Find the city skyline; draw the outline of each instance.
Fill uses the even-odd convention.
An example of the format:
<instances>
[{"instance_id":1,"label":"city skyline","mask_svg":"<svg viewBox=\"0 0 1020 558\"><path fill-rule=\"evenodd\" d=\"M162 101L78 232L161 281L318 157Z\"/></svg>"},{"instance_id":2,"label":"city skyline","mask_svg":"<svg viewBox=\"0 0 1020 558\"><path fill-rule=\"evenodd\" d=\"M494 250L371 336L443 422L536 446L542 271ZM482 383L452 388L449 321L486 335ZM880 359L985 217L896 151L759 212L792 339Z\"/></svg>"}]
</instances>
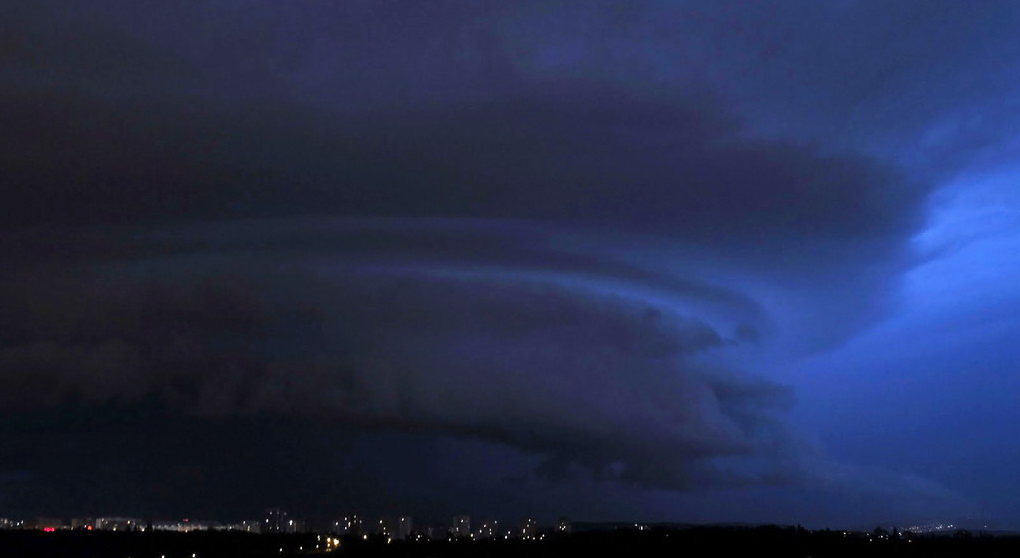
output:
<instances>
[{"instance_id":1,"label":"city skyline","mask_svg":"<svg viewBox=\"0 0 1020 558\"><path fill-rule=\"evenodd\" d=\"M564 517L543 521L527 516L513 522L490 518L471 524L471 516L459 514L445 521L430 519L416 521L411 516L390 515L367 521L358 514L349 514L336 521L307 522L303 519L296 519L280 508L266 508L262 518L233 521L178 519L143 519L135 517L109 517L95 516L70 518L40 517L29 520L16 520L0 517L0 530L35 530L49 532L64 530L122 532L176 532L227 531L263 535L298 534L314 533L355 539L382 538L396 541L447 540L471 540L508 539L543 541L549 536L566 536L574 533L574 522ZM991 531L987 525L951 523L947 521L933 521L928 523L909 525L881 525L842 529L860 535L882 531L915 535L958 535L963 532L1010 537L1020 534L1015 531ZM690 529L720 527L712 524L680 524L673 522L582 522L584 531L630 530L641 532L657 529ZM764 527L793 527L771 524L740 526L749 528Z\"/></svg>"},{"instance_id":2,"label":"city skyline","mask_svg":"<svg viewBox=\"0 0 1020 558\"><path fill-rule=\"evenodd\" d=\"M161 519L118 516L91 516L66 518L58 517L39 517L29 520L0 517L0 530L38 530L49 532L61 530L131 532L169 531L183 533L201 531L234 531L264 535L316 533L356 538L360 537L381 536L391 540L454 539L488 540L497 539L543 540L546 533L571 534L572 522L563 516L543 524L533 517L522 517L515 523L504 522L501 529L499 519L485 519L472 526L470 516L461 514L444 521L432 519L420 520L416 525L413 517L405 515L390 515L366 522L360 514L349 514L336 521L322 521L310 523L279 508L266 507L261 518L251 518L235 521L182 518L178 519Z\"/></svg>"}]
</instances>

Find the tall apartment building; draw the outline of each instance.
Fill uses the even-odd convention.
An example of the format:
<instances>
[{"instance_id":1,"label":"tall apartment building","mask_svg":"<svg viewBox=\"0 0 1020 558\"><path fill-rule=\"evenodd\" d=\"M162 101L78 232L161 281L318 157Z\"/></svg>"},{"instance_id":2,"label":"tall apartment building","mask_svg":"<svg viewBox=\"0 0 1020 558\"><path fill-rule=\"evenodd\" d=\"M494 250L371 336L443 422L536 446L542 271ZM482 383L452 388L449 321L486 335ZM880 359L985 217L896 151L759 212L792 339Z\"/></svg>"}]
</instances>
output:
<instances>
[{"instance_id":1,"label":"tall apartment building","mask_svg":"<svg viewBox=\"0 0 1020 558\"><path fill-rule=\"evenodd\" d=\"M450 533L453 538L465 538L470 537L471 533L470 524L470 516L464 515L453 516L452 525L451 523Z\"/></svg>"}]
</instances>

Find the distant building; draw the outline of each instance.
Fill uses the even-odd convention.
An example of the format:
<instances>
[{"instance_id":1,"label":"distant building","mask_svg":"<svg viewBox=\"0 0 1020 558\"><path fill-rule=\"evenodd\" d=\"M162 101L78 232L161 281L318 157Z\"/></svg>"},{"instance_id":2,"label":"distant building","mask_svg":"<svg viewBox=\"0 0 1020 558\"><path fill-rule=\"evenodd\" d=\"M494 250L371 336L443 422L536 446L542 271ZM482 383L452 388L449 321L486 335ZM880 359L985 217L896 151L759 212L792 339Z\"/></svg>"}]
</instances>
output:
<instances>
[{"instance_id":1,"label":"distant building","mask_svg":"<svg viewBox=\"0 0 1020 558\"><path fill-rule=\"evenodd\" d=\"M144 529L146 525L143 521L136 518L110 517L101 517L95 519L95 529L107 531L139 531Z\"/></svg>"},{"instance_id":2,"label":"distant building","mask_svg":"<svg viewBox=\"0 0 1020 558\"><path fill-rule=\"evenodd\" d=\"M532 518L524 518L519 522L518 530L515 534L515 536L525 540L531 540L535 539L538 533L538 523L536 519Z\"/></svg>"},{"instance_id":3,"label":"distant building","mask_svg":"<svg viewBox=\"0 0 1020 558\"><path fill-rule=\"evenodd\" d=\"M396 521L390 517L383 517L373 524L372 535L392 536L396 529Z\"/></svg>"},{"instance_id":4,"label":"distant building","mask_svg":"<svg viewBox=\"0 0 1020 558\"><path fill-rule=\"evenodd\" d=\"M40 517L35 519L33 525L34 529L50 531L58 530L67 528L67 527L60 518L54 518Z\"/></svg>"},{"instance_id":5,"label":"distant building","mask_svg":"<svg viewBox=\"0 0 1020 558\"><path fill-rule=\"evenodd\" d=\"M258 520L244 520L239 525L239 530L250 533L258 534L261 533L261 529L262 523Z\"/></svg>"},{"instance_id":6,"label":"distant building","mask_svg":"<svg viewBox=\"0 0 1020 558\"><path fill-rule=\"evenodd\" d=\"M258 533L260 528L260 523L257 519L252 521L244 521L233 523L214 523L210 524L210 529L217 531L228 531L239 532Z\"/></svg>"},{"instance_id":7,"label":"distant building","mask_svg":"<svg viewBox=\"0 0 1020 558\"><path fill-rule=\"evenodd\" d=\"M920 524L905 527L904 530L916 534L926 534L944 532L951 532L958 529L957 525L947 522L932 522L928 523Z\"/></svg>"},{"instance_id":8,"label":"distant building","mask_svg":"<svg viewBox=\"0 0 1020 558\"><path fill-rule=\"evenodd\" d=\"M450 529L450 535L454 538L466 538L471 535L470 522L470 516L464 515L456 516L454 515Z\"/></svg>"},{"instance_id":9,"label":"distant building","mask_svg":"<svg viewBox=\"0 0 1020 558\"><path fill-rule=\"evenodd\" d=\"M474 538L477 540L482 540L493 539L502 535L500 534L498 521L494 520L483 520L474 534Z\"/></svg>"},{"instance_id":10,"label":"distant building","mask_svg":"<svg viewBox=\"0 0 1020 558\"><path fill-rule=\"evenodd\" d=\"M5 518L0 518L0 529L21 529L25 528L25 522L22 520L13 520Z\"/></svg>"},{"instance_id":11,"label":"distant building","mask_svg":"<svg viewBox=\"0 0 1020 558\"><path fill-rule=\"evenodd\" d=\"M336 534L341 535L359 535L364 533L364 528L363 521L360 515L352 514L344 517L340 520L334 522L331 531Z\"/></svg>"},{"instance_id":12,"label":"distant building","mask_svg":"<svg viewBox=\"0 0 1020 558\"><path fill-rule=\"evenodd\" d=\"M72 518L71 523L71 528L77 530L93 530L95 527L95 518L89 517L80 517L78 518Z\"/></svg>"},{"instance_id":13,"label":"distant building","mask_svg":"<svg viewBox=\"0 0 1020 558\"><path fill-rule=\"evenodd\" d=\"M393 537L400 540L405 540L411 537L413 530L413 519L408 516L401 516L398 520L396 530Z\"/></svg>"},{"instance_id":14,"label":"distant building","mask_svg":"<svg viewBox=\"0 0 1020 558\"><path fill-rule=\"evenodd\" d=\"M429 523L421 531L426 537L432 540L438 540L445 539L450 536L450 530L444 523Z\"/></svg>"},{"instance_id":15,"label":"distant building","mask_svg":"<svg viewBox=\"0 0 1020 558\"><path fill-rule=\"evenodd\" d=\"M189 532L196 531L205 531L213 529L215 526L213 522L203 521L193 521L189 519L185 519L180 521L156 521L152 522L152 530L157 531Z\"/></svg>"},{"instance_id":16,"label":"distant building","mask_svg":"<svg viewBox=\"0 0 1020 558\"><path fill-rule=\"evenodd\" d=\"M288 524L287 514L279 508L266 508L261 528L261 533L265 534L280 533L286 532Z\"/></svg>"},{"instance_id":17,"label":"distant building","mask_svg":"<svg viewBox=\"0 0 1020 558\"><path fill-rule=\"evenodd\" d=\"M572 526L571 522L567 519L561 517L557 522L555 529L555 533L560 534L570 534L572 531Z\"/></svg>"}]
</instances>

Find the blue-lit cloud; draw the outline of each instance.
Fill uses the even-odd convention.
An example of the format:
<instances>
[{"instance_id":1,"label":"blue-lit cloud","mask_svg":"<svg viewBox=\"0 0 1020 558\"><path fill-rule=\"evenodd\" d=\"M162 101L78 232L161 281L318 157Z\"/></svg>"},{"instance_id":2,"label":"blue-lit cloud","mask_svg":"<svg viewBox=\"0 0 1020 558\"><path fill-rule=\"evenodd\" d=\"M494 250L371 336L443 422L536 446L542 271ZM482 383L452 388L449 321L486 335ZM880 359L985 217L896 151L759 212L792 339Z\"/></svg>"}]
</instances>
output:
<instances>
[{"instance_id":1,"label":"blue-lit cloud","mask_svg":"<svg viewBox=\"0 0 1020 558\"><path fill-rule=\"evenodd\" d=\"M989 370L1009 359L998 343L1013 327L1016 221L1011 172L1001 171L1016 151L1017 7L1010 3L804 2L734 7L711 2L669 4L528 2L503 5L248 2L208 5L41 1L3 9L9 33L0 49L1 167L0 272L0 409L10 418L155 406L214 429L218 421L294 420L357 431L357 456L374 464L373 442L395 436L418 448L463 447L465 455L513 456L518 507L555 497L595 505L579 493L600 491L618 502L631 487L697 498L702 488L808 487L816 504L835 485L868 492L870 501L958 502L952 494L877 455L899 453L872 441L875 415L909 423L937 415L883 394L904 380L921 400L947 394L922 387L933 353L947 367L968 365L968 351L987 346ZM773 509L820 511L784 492ZM27 451L18 470L41 469L47 450ZM508 495L477 474L472 482L479 493ZM7 444L21 448L30 426L18 424ZM821 448L861 467L833 463ZM424 477L450 479L437 465ZM877 413L873 401L904 411Z\"/></svg>"}]
</instances>

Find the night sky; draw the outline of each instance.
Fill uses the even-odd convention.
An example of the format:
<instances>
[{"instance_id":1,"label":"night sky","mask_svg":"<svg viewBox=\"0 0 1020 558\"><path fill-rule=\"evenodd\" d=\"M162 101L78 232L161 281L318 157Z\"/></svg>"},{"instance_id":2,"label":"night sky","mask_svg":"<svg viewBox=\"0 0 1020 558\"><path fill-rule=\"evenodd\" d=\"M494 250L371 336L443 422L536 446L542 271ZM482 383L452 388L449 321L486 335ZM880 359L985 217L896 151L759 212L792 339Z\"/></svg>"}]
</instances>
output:
<instances>
[{"instance_id":1,"label":"night sky","mask_svg":"<svg viewBox=\"0 0 1020 558\"><path fill-rule=\"evenodd\" d=\"M326 518L351 512L442 519L461 512L478 518L798 523L821 527L945 520L1020 529L1020 100L1020 3L1011 1L531 2L31 1L0 6L0 517L119 515L161 518L246 519L276 505L299 517Z\"/></svg>"}]
</instances>

